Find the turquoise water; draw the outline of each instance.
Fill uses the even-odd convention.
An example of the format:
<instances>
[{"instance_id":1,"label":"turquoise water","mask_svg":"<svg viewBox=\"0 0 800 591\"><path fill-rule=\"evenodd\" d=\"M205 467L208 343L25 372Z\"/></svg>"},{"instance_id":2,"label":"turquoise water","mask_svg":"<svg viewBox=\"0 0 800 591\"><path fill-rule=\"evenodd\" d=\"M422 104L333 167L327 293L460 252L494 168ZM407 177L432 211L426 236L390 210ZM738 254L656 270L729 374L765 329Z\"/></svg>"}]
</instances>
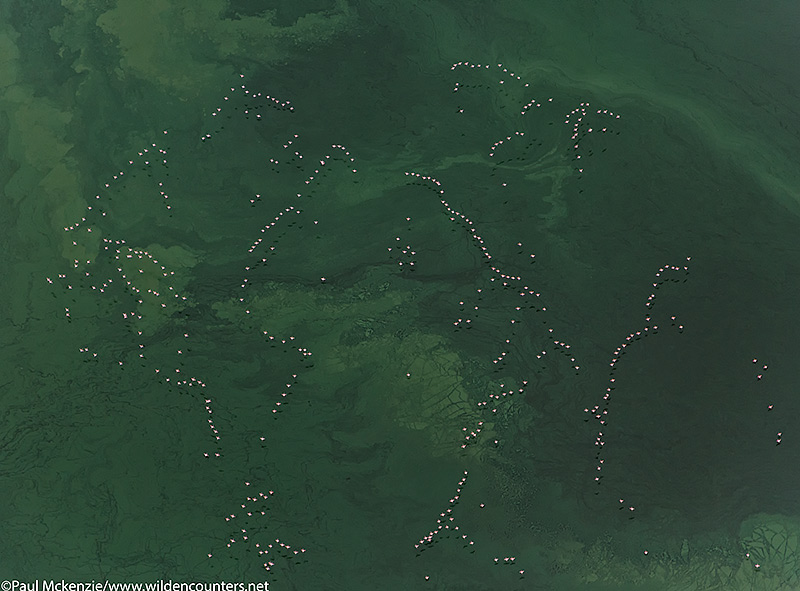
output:
<instances>
[{"instance_id":1,"label":"turquoise water","mask_svg":"<svg viewBox=\"0 0 800 591\"><path fill-rule=\"evenodd\" d=\"M0 573L5 580L268 581L270 589L794 589L799 583L795 365L798 200L795 7L790 3L679 3L655 9L637 2L429 3L254 3L250 2L9 2L2 10L3 239L3 524Z\"/></svg>"}]
</instances>

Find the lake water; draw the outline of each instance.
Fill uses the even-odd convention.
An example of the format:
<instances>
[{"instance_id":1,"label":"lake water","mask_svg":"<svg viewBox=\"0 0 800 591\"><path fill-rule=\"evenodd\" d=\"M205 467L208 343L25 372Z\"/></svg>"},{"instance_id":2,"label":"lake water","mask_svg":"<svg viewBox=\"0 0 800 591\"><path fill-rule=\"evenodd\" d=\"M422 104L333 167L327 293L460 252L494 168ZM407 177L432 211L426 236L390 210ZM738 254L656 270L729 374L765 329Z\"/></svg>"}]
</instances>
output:
<instances>
[{"instance_id":1,"label":"lake water","mask_svg":"<svg viewBox=\"0 0 800 591\"><path fill-rule=\"evenodd\" d=\"M382 589L795 589L800 583L800 517L797 278L800 274L800 201L797 8L792 2L677 2L655 8L640 2L285 2L40 0L0 7L2 167L2 447L3 529L0 574L5 580L265 582L274 590Z\"/></svg>"}]
</instances>

